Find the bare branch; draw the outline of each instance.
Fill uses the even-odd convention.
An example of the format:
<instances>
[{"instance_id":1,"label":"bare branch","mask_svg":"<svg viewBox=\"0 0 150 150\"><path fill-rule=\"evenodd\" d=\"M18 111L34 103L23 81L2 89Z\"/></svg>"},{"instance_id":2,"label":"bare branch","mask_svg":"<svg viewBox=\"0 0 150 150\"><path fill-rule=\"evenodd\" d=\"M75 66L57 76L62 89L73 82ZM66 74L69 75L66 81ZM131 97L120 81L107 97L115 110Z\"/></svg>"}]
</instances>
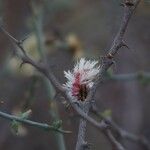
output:
<instances>
[{"instance_id":1,"label":"bare branch","mask_svg":"<svg viewBox=\"0 0 150 150\"><path fill-rule=\"evenodd\" d=\"M134 2L132 6L128 5L127 5L126 1L128 0L125 0L124 7L124 13L120 28L112 44L108 54L107 57L110 57L110 59L114 57L114 56L118 51L120 47L124 46L124 39L123 41L124 35L125 33L130 19L133 13L140 1L141 0L136 0L135 3Z\"/></svg>"},{"instance_id":2,"label":"bare branch","mask_svg":"<svg viewBox=\"0 0 150 150\"><path fill-rule=\"evenodd\" d=\"M150 81L150 73L148 72L141 72L143 71L139 72L126 74L122 74L112 75L108 75L108 80L117 81L130 81L139 80L140 81L144 80L148 81L146 80Z\"/></svg>"},{"instance_id":3,"label":"bare branch","mask_svg":"<svg viewBox=\"0 0 150 150\"><path fill-rule=\"evenodd\" d=\"M98 110L98 108L94 105L92 105L91 110L91 111L103 120L108 124L109 124L111 130L112 130L117 133L117 135L123 139L128 139L126 140L132 141L138 144L140 144L148 150L150 150L150 145L148 140L143 136L139 136L128 132L117 125L111 118L107 118L102 115L101 114Z\"/></svg>"},{"instance_id":4,"label":"bare branch","mask_svg":"<svg viewBox=\"0 0 150 150\"><path fill-rule=\"evenodd\" d=\"M114 149L117 150L124 150L126 149L122 146L123 145L119 143L115 138L112 133L110 129L106 129L108 130L105 130L105 133L109 140L110 142L111 140L111 143Z\"/></svg>"},{"instance_id":5,"label":"bare branch","mask_svg":"<svg viewBox=\"0 0 150 150\"><path fill-rule=\"evenodd\" d=\"M22 63L27 63L33 66L40 72L46 76L56 89L57 90L60 92L61 90L61 92L65 92L64 88L62 86L57 80L55 76L54 76L52 72L49 71L50 69L43 65L43 64L35 62L34 60L29 57L23 47L23 42L22 40L20 41L15 38L1 26L0 27L0 28L3 32L12 42L16 44L16 45L20 50L23 54L23 55L18 54L17 50L15 50L15 54L24 62Z\"/></svg>"},{"instance_id":6,"label":"bare branch","mask_svg":"<svg viewBox=\"0 0 150 150\"><path fill-rule=\"evenodd\" d=\"M67 133L65 134L70 133L72 132L70 131L68 131L57 128L51 125L49 125L45 123L41 123L25 119L23 119L23 118L8 114L1 111L0 112L0 117L4 118L11 121L16 121L27 125L35 127L49 131L50 130L51 130L62 133Z\"/></svg>"}]
</instances>

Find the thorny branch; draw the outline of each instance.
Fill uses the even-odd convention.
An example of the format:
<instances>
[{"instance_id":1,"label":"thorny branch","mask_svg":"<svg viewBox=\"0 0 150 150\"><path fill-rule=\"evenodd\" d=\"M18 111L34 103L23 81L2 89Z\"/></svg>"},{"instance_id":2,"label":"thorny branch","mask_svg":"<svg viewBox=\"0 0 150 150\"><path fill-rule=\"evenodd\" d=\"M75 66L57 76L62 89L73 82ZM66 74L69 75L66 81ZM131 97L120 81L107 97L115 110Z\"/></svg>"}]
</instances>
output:
<instances>
[{"instance_id":1,"label":"thorny branch","mask_svg":"<svg viewBox=\"0 0 150 150\"><path fill-rule=\"evenodd\" d=\"M92 105L91 110L91 112L98 116L99 117L108 124L110 125L110 130L111 130L117 134L117 135L123 139L124 139L135 142L135 143L140 144L148 150L150 150L150 145L148 141L145 137L136 135L128 132L117 125L112 119L113 118L108 117L104 117L101 113L96 106L97 105Z\"/></svg>"},{"instance_id":2,"label":"thorny branch","mask_svg":"<svg viewBox=\"0 0 150 150\"><path fill-rule=\"evenodd\" d=\"M130 19L133 13L140 1L141 0L137 0L131 5L130 6L128 2L127 4L127 0L125 0L125 3L123 3L124 9L124 13L120 28L110 48L110 49L106 55L106 56L103 57L101 68L101 71L99 75L99 78L95 85L90 92L87 99L89 100L93 100L94 95L96 91L98 85L103 81L103 77L105 73L113 64L113 59L115 55L121 47L126 46L126 45L123 38L128 25ZM122 145L119 142L119 145L116 139L115 139L111 133L110 129L107 133L106 131L105 134L111 142L115 147L117 150L121 150L124 149ZM79 142L80 143L79 139L77 142ZM88 104L91 105L91 103ZM109 129L104 130L105 131ZM81 133L80 131L79 134Z\"/></svg>"},{"instance_id":3,"label":"thorny branch","mask_svg":"<svg viewBox=\"0 0 150 150\"><path fill-rule=\"evenodd\" d=\"M46 124L47 123L41 123L29 120L19 117L5 113L1 111L0 112L0 117L13 121L16 121L27 125L35 127L49 131L52 130L52 131L56 131L62 133L70 133L72 132L68 131L54 127L54 126Z\"/></svg>"},{"instance_id":4,"label":"thorny branch","mask_svg":"<svg viewBox=\"0 0 150 150\"><path fill-rule=\"evenodd\" d=\"M51 82L58 92L61 92L64 97L68 99L72 106L81 117L86 120L101 131L109 140L112 145L113 146L118 150L124 150L124 148L116 139L113 135L110 129L111 127L111 125L104 121L105 122L100 122L100 123L95 120L88 115L89 110L85 113L79 106L77 103L75 103L73 99L69 97L65 90L50 70L46 65L47 64L38 63L31 59L26 53L22 45L23 43L23 41L19 41L13 37L2 27L0 27L3 32L15 43L17 47L19 47L22 54L19 54L17 50L15 50L15 54L25 63L31 64L33 66L40 72L45 75L48 79ZM112 44L110 49L107 54L103 58L101 69L99 76L99 80L97 81L95 85L89 93L86 101L89 102L89 109L91 105L91 102L89 101L92 101L97 87L103 80L103 78L104 74L113 63L113 59L115 55L121 47L126 46L126 45L123 38L128 25L130 19L135 9L140 1L141 0L137 0L133 2L130 6L128 2L127 4L127 0L125 0L125 3L123 4L124 8L124 15L121 24L120 28ZM110 125L109 129L108 126L108 125ZM76 141L79 142L81 141Z\"/></svg>"},{"instance_id":5,"label":"thorny branch","mask_svg":"<svg viewBox=\"0 0 150 150\"><path fill-rule=\"evenodd\" d=\"M102 130L107 126L105 126L102 124L96 121L92 118L87 115L87 114L83 112L81 108L79 108L77 104L70 98L66 92L66 91L63 87L58 81L51 71L49 70L51 69L46 67L48 66L44 66L46 65L41 63L36 62L28 56L24 49L22 45L23 44L22 41L19 41L12 36L1 26L0 29L11 39L13 43L15 43L17 47L19 47L21 51L24 55L20 55L17 50L15 50L15 54L21 59L23 64L26 63L32 65L34 67L41 73L47 77L50 82L51 80L51 82L55 88L56 88L57 92L61 92L62 95L68 100L69 100L69 101L73 107L81 117L86 119L88 121L94 126L101 130Z\"/></svg>"}]
</instances>

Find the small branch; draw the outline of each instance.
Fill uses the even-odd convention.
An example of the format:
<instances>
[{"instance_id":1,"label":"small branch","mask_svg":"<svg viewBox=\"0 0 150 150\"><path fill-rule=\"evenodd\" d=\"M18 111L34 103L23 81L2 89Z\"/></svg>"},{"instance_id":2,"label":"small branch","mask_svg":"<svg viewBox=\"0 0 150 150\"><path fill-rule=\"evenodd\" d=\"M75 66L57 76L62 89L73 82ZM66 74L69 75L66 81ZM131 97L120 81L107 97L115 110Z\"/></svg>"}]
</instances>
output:
<instances>
[{"instance_id":1,"label":"small branch","mask_svg":"<svg viewBox=\"0 0 150 150\"><path fill-rule=\"evenodd\" d=\"M119 50L123 45L124 47L124 35L128 25L130 19L133 13L140 1L141 0L136 0L134 4L132 5L134 6L126 5L126 0L125 1L125 2L123 6L124 6L124 12L120 27L117 34L116 35L112 44L106 55L107 56L102 57L102 61L101 68L99 75L99 79L97 80L95 84L91 90L89 95L89 99L94 99L94 96L97 88L99 84L103 82L103 77L108 69L114 64L114 63L113 59L115 55Z\"/></svg>"},{"instance_id":2,"label":"small branch","mask_svg":"<svg viewBox=\"0 0 150 150\"><path fill-rule=\"evenodd\" d=\"M42 64L40 64L36 62L32 59L25 53L22 53L25 55L19 55L17 54L17 50L15 50L16 54L18 57L19 58L25 63L27 63L33 66L34 67L48 79L53 85L57 91L57 92L61 92L61 93L70 103L75 110L81 117L85 119L89 122L94 126L99 129L102 130L107 127L102 124L96 121L92 118L87 115L87 114L83 112L81 108L77 107L79 106L75 104L77 103L74 103L74 99L73 101L68 95L68 93L66 93L66 91L58 81L55 76L54 76L52 72L48 71L49 70L51 69L49 68L48 68ZM19 44L18 46L19 41L12 36L1 26L0 27L0 28L6 36L10 38L20 49L22 52L22 48L24 52L25 51L21 43L21 49Z\"/></svg>"},{"instance_id":3,"label":"small branch","mask_svg":"<svg viewBox=\"0 0 150 150\"><path fill-rule=\"evenodd\" d=\"M141 0L136 0L133 4L132 6L126 4L126 1L128 0L123 0L125 1L124 6L124 13L120 28L115 38L114 39L114 40L109 51L108 55L106 55L110 58L113 58L114 56L123 45L124 47L124 39L123 41L124 35L125 33L130 19L133 13L140 1Z\"/></svg>"},{"instance_id":4,"label":"small branch","mask_svg":"<svg viewBox=\"0 0 150 150\"><path fill-rule=\"evenodd\" d=\"M108 118L107 118L102 115L101 114L98 110L96 106L93 105L91 109L91 111L103 120L108 124L109 124L111 130L112 130L117 133L117 135L123 139L127 139L128 141L132 141L138 144L140 144L148 150L150 150L150 146L149 142L145 137L136 135L128 132L118 126L112 119Z\"/></svg>"},{"instance_id":5,"label":"small branch","mask_svg":"<svg viewBox=\"0 0 150 150\"><path fill-rule=\"evenodd\" d=\"M121 145L123 144L121 144L116 140L111 131L112 130L107 129L106 131L105 129L105 133L109 140L110 142L111 140L111 143L114 149L117 150L125 150L125 148Z\"/></svg>"},{"instance_id":6,"label":"small branch","mask_svg":"<svg viewBox=\"0 0 150 150\"><path fill-rule=\"evenodd\" d=\"M19 117L5 113L1 111L0 112L0 117L4 118L11 121L15 121L14 120L21 123L31 126L46 130L48 131L51 130L61 133L66 133L64 134L71 133L71 131L68 131L57 128L51 125L49 125L45 123L41 123L25 119L23 119Z\"/></svg>"},{"instance_id":7,"label":"small branch","mask_svg":"<svg viewBox=\"0 0 150 150\"><path fill-rule=\"evenodd\" d=\"M94 96L97 88L99 84L103 82L103 76L104 76L106 71L112 66L114 62L113 63L113 59L115 55L122 46L124 46L124 35L128 25L130 19L134 11L138 4L139 4L140 0L136 0L134 4L131 6L126 4L126 2L125 0L124 7L124 13L123 18L121 24L121 25L117 34L115 37L113 42L107 54L102 59L101 69L99 75L99 79L98 79L93 87L89 93L87 100L88 98L88 100L92 100L94 104ZM112 144L112 138L109 138L109 139ZM104 131L106 130L107 129L103 130ZM106 133L104 132L105 134L106 136Z\"/></svg>"},{"instance_id":8,"label":"small branch","mask_svg":"<svg viewBox=\"0 0 150 150\"><path fill-rule=\"evenodd\" d=\"M23 41L20 41L15 38L1 26L0 27L1 31L14 43L16 44L16 45L20 50L23 54L23 55L18 54L17 50L14 50L16 55L24 62L22 63L27 63L31 65L36 68L36 69L47 77L50 82L51 80L51 82L56 89L57 90L60 92L61 90L61 92L65 92L64 88L62 86L55 77L52 73L49 68L46 67L48 66L45 66L42 64L36 62L28 56L22 45L23 45Z\"/></svg>"},{"instance_id":9,"label":"small branch","mask_svg":"<svg viewBox=\"0 0 150 150\"><path fill-rule=\"evenodd\" d=\"M127 140L135 142L138 144L139 144L145 148L146 150L150 150L150 143L149 142L145 137L141 136L135 135L124 130L118 127L118 133L120 133L120 135L123 139L127 139Z\"/></svg>"},{"instance_id":10,"label":"small branch","mask_svg":"<svg viewBox=\"0 0 150 150\"><path fill-rule=\"evenodd\" d=\"M31 1L30 9L31 9L33 16L32 14L33 24L33 30L35 34L37 43L37 51L39 54L41 58L44 62L45 66L46 65L48 64L46 54L46 49L44 43L43 25L42 23L43 19L43 17L44 7L42 5L38 6L39 5L34 2L35 1ZM54 88L51 83L51 81L49 82L46 80L48 79L43 76L44 85L45 85L47 92L50 105L49 112L53 120L59 120L60 117L59 114L58 108L54 97L56 93L55 89ZM66 147L64 138L63 134L60 134L56 133L55 136L55 140L57 144L58 149L61 150L66 150ZM38 12L37 10L38 8Z\"/></svg>"},{"instance_id":11,"label":"small branch","mask_svg":"<svg viewBox=\"0 0 150 150\"><path fill-rule=\"evenodd\" d=\"M124 74L112 75L108 75L108 80L117 81L132 81L137 80L141 81L142 80L146 80L150 81L150 73L148 72L139 72L135 73Z\"/></svg>"}]
</instances>

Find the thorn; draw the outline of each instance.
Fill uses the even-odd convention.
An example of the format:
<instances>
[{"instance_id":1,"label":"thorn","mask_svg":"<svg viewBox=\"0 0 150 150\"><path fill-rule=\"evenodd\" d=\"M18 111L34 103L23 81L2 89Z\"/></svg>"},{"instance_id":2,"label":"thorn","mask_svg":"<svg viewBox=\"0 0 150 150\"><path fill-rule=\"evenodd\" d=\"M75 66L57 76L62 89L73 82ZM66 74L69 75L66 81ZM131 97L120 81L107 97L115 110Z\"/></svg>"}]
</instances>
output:
<instances>
[{"instance_id":1,"label":"thorn","mask_svg":"<svg viewBox=\"0 0 150 150\"><path fill-rule=\"evenodd\" d=\"M82 145L83 148L86 149L92 149L90 148L94 145L91 143L89 143L85 141Z\"/></svg>"},{"instance_id":2,"label":"thorn","mask_svg":"<svg viewBox=\"0 0 150 150\"><path fill-rule=\"evenodd\" d=\"M110 53L108 53L107 56L107 58L112 59L114 56Z\"/></svg>"},{"instance_id":3,"label":"thorn","mask_svg":"<svg viewBox=\"0 0 150 150\"><path fill-rule=\"evenodd\" d=\"M27 40L30 35L29 33L28 35L26 35L21 41L20 39L20 43L22 43L22 45L24 41Z\"/></svg>"},{"instance_id":4,"label":"thorn","mask_svg":"<svg viewBox=\"0 0 150 150\"><path fill-rule=\"evenodd\" d=\"M130 49L128 45L123 41L122 43L122 47L123 46L127 48Z\"/></svg>"},{"instance_id":5,"label":"thorn","mask_svg":"<svg viewBox=\"0 0 150 150\"><path fill-rule=\"evenodd\" d=\"M19 66L20 70L22 67L25 63L24 61L23 61Z\"/></svg>"},{"instance_id":6,"label":"thorn","mask_svg":"<svg viewBox=\"0 0 150 150\"><path fill-rule=\"evenodd\" d=\"M114 65L114 69L116 72L117 65L116 61L114 60L112 61Z\"/></svg>"}]
</instances>

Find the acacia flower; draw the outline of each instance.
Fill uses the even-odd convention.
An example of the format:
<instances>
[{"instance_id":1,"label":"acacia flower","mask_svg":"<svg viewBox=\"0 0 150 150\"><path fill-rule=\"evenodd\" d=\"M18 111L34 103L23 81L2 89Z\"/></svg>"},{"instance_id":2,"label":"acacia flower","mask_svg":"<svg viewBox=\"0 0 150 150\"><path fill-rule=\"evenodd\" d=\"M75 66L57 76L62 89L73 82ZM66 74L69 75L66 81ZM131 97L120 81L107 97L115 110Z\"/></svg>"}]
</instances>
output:
<instances>
[{"instance_id":1,"label":"acacia flower","mask_svg":"<svg viewBox=\"0 0 150 150\"><path fill-rule=\"evenodd\" d=\"M77 100L82 101L84 101L86 99L89 89L92 88L93 84L94 84L94 80L95 80L100 70L100 68L98 65L97 67L98 61L85 60L85 58L81 58L79 62L77 62L72 71L64 71L65 77L67 78L67 82L64 85L69 95Z\"/></svg>"}]
</instances>

